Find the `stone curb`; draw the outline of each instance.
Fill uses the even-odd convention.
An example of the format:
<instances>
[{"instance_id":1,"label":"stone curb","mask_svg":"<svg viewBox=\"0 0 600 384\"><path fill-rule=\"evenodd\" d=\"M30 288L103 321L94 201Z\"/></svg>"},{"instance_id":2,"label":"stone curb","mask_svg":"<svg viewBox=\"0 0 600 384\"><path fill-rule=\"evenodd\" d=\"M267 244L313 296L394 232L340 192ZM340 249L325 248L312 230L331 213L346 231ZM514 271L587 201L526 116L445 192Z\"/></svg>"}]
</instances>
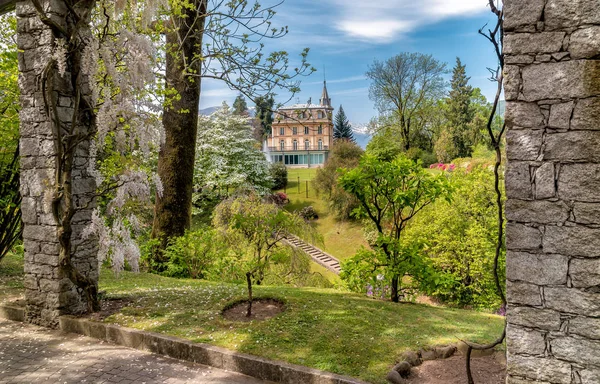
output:
<instances>
[{"instance_id":1,"label":"stone curb","mask_svg":"<svg viewBox=\"0 0 600 384\"><path fill-rule=\"evenodd\" d=\"M184 360L238 373L272 382L294 384L369 384L364 381L319 370L232 351L219 347L187 341L177 338L151 332L142 331L93 321L72 316L61 316L59 320L59 329L65 332L74 333L106 341L118 345L168 356L177 359ZM24 308L4 305L0 305L0 317L14 321L24 321Z\"/></svg>"}]
</instances>

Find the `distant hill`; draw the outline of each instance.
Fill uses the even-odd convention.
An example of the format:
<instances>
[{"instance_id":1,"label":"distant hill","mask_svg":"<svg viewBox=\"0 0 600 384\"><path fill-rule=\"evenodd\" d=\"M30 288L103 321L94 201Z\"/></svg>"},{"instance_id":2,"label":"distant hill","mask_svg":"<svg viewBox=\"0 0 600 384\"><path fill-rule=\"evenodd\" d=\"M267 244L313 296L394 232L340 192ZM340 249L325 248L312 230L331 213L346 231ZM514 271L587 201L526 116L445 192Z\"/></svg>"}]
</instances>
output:
<instances>
[{"instance_id":1,"label":"distant hill","mask_svg":"<svg viewBox=\"0 0 600 384\"><path fill-rule=\"evenodd\" d=\"M363 132L358 132L354 131L353 134L354 138L356 142L361 148L366 149L367 144L368 144L371 139L372 136L370 134Z\"/></svg>"}]
</instances>

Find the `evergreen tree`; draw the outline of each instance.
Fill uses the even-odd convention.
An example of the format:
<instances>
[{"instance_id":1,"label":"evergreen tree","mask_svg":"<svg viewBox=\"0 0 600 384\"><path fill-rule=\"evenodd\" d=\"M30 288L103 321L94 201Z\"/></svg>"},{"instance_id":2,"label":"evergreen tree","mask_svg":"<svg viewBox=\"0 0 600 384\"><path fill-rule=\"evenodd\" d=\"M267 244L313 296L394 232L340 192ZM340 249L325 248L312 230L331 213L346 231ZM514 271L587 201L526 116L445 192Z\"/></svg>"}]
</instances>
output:
<instances>
[{"instance_id":1,"label":"evergreen tree","mask_svg":"<svg viewBox=\"0 0 600 384\"><path fill-rule=\"evenodd\" d=\"M342 106L341 105L335 117L333 135L334 139L337 140L343 139L344 140L355 142L351 126L349 122Z\"/></svg>"},{"instance_id":2,"label":"evergreen tree","mask_svg":"<svg viewBox=\"0 0 600 384\"><path fill-rule=\"evenodd\" d=\"M271 134L273 119L274 100L272 96L261 96L256 99L256 114L255 116L259 123L260 137L263 139Z\"/></svg>"},{"instance_id":3,"label":"evergreen tree","mask_svg":"<svg viewBox=\"0 0 600 384\"><path fill-rule=\"evenodd\" d=\"M471 107L471 99L473 92L473 88L468 84L470 77L467 77L465 67L457 56L451 83L451 89L447 103L446 116L448 124L449 133L451 134L457 157L470 157L474 143L474 136L471 131L471 122L474 116L473 110Z\"/></svg>"},{"instance_id":4,"label":"evergreen tree","mask_svg":"<svg viewBox=\"0 0 600 384\"><path fill-rule=\"evenodd\" d=\"M231 112L235 115L242 116L248 116L248 107L246 102L244 96L240 94L236 98L233 104L233 112Z\"/></svg>"}]
</instances>

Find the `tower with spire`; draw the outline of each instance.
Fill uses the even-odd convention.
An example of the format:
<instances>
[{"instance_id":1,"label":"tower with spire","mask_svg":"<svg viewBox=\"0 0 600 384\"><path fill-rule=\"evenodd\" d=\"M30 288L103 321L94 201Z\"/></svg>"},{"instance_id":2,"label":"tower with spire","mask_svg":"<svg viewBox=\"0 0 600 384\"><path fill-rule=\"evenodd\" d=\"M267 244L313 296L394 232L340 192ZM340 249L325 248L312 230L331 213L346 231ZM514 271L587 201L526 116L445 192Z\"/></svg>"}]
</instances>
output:
<instances>
[{"instance_id":1,"label":"tower with spire","mask_svg":"<svg viewBox=\"0 0 600 384\"><path fill-rule=\"evenodd\" d=\"M323 106L327 107L332 108L331 101L330 96L329 98L326 82L326 80L324 80L324 82L322 94L320 101L320 105Z\"/></svg>"}]
</instances>

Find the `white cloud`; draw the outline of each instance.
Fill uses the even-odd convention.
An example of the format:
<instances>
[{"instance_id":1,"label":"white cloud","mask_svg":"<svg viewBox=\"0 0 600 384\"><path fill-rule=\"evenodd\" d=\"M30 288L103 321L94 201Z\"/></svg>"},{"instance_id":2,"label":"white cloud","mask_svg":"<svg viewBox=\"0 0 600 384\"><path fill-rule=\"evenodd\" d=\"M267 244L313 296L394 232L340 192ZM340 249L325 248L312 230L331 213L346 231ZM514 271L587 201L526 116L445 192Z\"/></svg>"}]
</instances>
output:
<instances>
[{"instance_id":1,"label":"white cloud","mask_svg":"<svg viewBox=\"0 0 600 384\"><path fill-rule=\"evenodd\" d=\"M424 25L430 24L451 17L469 16L489 11L486 0L381 0L374 2L355 2L350 5L347 0L327 0L339 14L333 18L337 20L335 27L349 37L374 43L384 43L389 42Z\"/></svg>"}]
</instances>

